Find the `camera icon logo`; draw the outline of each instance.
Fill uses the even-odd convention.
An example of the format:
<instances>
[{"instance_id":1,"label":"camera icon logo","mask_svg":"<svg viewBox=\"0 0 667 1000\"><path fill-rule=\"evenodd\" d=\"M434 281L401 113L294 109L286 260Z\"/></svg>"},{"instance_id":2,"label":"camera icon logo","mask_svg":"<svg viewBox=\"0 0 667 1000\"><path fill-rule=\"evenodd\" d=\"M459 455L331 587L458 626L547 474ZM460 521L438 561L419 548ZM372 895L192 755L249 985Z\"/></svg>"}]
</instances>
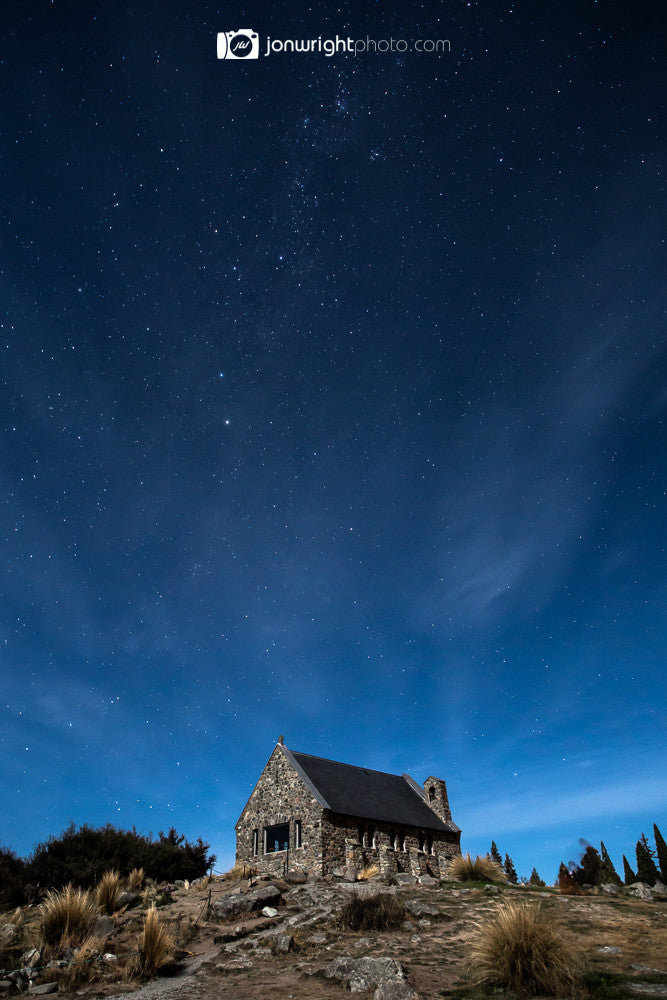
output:
<instances>
[{"instance_id":1,"label":"camera icon logo","mask_svg":"<svg viewBox=\"0 0 667 1000\"><path fill-rule=\"evenodd\" d=\"M217 37L217 59L237 60L242 59L258 59L259 51L259 41L258 34L250 29L239 29L234 31L218 32Z\"/></svg>"}]
</instances>

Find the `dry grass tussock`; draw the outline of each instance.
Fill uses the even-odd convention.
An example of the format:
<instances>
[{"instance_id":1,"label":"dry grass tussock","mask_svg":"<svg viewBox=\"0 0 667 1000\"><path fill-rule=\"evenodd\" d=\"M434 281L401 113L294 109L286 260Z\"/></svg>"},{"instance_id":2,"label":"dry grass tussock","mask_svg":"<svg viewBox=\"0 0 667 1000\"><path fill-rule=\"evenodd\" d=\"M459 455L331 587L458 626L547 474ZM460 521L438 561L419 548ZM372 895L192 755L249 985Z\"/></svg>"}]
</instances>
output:
<instances>
[{"instance_id":1,"label":"dry grass tussock","mask_svg":"<svg viewBox=\"0 0 667 1000\"><path fill-rule=\"evenodd\" d=\"M145 880L145 872L143 867L139 868L134 868L127 877L126 883L128 891L131 891L137 893L143 889Z\"/></svg>"},{"instance_id":2,"label":"dry grass tussock","mask_svg":"<svg viewBox=\"0 0 667 1000\"><path fill-rule=\"evenodd\" d=\"M400 927L406 918L404 906L393 895L385 893L371 896L353 896L343 906L338 915L338 923L342 928L354 931L367 931L371 930L380 931L394 929Z\"/></svg>"},{"instance_id":3,"label":"dry grass tussock","mask_svg":"<svg viewBox=\"0 0 667 1000\"><path fill-rule=\"evenodd\" d=\"M224 880L238 880L252 877L257 874L256 870L246 863L242 862L236 862L234 866L222 876Z\"/></svg>"},{"instance_id":4,"label":"dry grass tussock","mask_svg":"<svg viewBox=\"0 0 667 1000\"><path fill-rule=\"evenodd\" d=\"M40 938L44 944L59 947L69 946L78 947L88 937L99 914L99 909L93 894L87 890L76 889L70 884L61 890L48 892L41 906L41 915L39 925Z\"/></svg>"},{"instance_id":5,"label":"dry grass tussock","mask_svg":"<svg viewBox=\"0 0 667 1000\"><path fill-rule=\"evenodd\" d=\"M576 946L565 938L553 917L548 916L537 905L510 903L502 906L488 920L477 924L477 933L467 965L470 978L475 985L513 991L520 997L543 995L562 998L578 996L582 972L582 958Z\"/></svg>"},{"instance_id":6,"label":"dry grass tussock","mask_svg":"<svg viewBox=\"0 0 667 1000\"><path fill-rule=\"evenodd\" d=\"M97 887L97 900L100 908L103 913L111 915L115 911L120 890L120 877L117 871L110 870L104 873Z\"/></svg>"},{"instance_id":7,"label":"dry grass tussock","mask_svg":"<svg viewBox=\"0 0 667 1000\"><path fill-rule=\"evenodd\" d=\"M506 881L505 874L501 866L487 856L477 856L473 862L469 853L459 855L453 858L447 872L448 877L464 882L471 881L502 882Z\"/></svg>"},{"instance_id":8,"label":"dry grass tussock","mask_svg":"<svg viewBox=\"0 0 667 1000\"><path fill-rule=\"evenodd\" d=\"M156 909L153 907L146 912L143 931L139 946L139 954L128 969L129 975L152 976L157 974L159 970L173 959L176 945L173 937L162 921Z\"/></svg>"},{"instance_id":9,"label":"dry grass tussock","mask_svg":"<svg viewBox=\"0 0 667 1000\"><path fill-rule=\"evenodd\" d=\"M357 876L357 880L364 882L378 876L381 872L377 864L369 864L360 870Z\"/></svg>"},{"instance_id":10,"label":"dry grass tussock","mask_svg":"<svg viewBox=\"0 0 667 1000\"><path fill-rule=\"evenodd\" d=\"M76 950L71 963L58 979L59 989L71 992L79 989L94 980L101 978L104 968L101 958L103 946L102 940L94 935L89 935Z\"/></svg>"}]
</instances>

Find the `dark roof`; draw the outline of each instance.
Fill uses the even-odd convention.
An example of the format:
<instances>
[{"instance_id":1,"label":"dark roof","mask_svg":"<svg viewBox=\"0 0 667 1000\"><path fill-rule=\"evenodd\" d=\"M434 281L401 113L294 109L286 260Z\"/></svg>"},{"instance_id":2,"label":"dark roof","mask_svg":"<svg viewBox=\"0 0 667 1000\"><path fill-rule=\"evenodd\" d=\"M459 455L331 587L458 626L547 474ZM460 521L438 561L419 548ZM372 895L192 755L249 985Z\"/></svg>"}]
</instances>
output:
<instances>
[{"instance_id":1,"label":"dark roof","mask_svg":"<svg viewBox=\"0 0 667 1000\"><path fill-rule=\"evenodd\" d=\"M323 807L335 813L362 819L381 821L440 831L460 832L455 823L442 821L425 803L418 785L407 775L399 776L333 761L285 749L287 754L311 791Z\"/></svg>"}]
</instances>

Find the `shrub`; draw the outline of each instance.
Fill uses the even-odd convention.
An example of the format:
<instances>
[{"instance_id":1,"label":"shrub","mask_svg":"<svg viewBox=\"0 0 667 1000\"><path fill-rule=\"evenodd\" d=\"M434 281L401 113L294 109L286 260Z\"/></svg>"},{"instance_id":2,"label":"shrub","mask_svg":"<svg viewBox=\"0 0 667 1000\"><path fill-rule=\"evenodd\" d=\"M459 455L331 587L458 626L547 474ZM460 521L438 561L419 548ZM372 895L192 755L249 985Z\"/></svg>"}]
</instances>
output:
<instances>
[{"instance_id":1,"label":"shrub","mask_svg":"<svg viewBox=\"0 0 667 1000\"><path fill-rule=\"evenodd\" d=\"M520 996L547 995L553 997L567 997L576 996L581 977L581 958L573 944L565 939L552 918L544 914L538 906L510 903L500 907L488 921L477 925L477 934L468 963L469 976L476 985L513 991Z\"/></svg>"},{"instance_id":2,"label":"shrub","mask_svg":"<svg viewBox=\"0 0 667 1000\"><path fill-rule=\"evenodd\" d=\"M26 878L35 883L60 888L69 883L90 887L98 882L103 873L111 869L121 872L128 872L135 868L143 868L146 876L159 880L194 879L204 875L209 867L215 862L215 856L208 854L209 846L199 838L195 843L190 843L172 827L166 835L160 831L157 839L139 834L135 829L123 831L108 824L100 829L84 825L78 828L72 823L62 834L36 846L26 866Z\"/></svg>"},{"instance_id":3,"label":"shrub","mask_svg":"<svg viewBox=\"0 0 667 1000\"><path fill-rule=\"evenodd\" d=\"M477 856L473 862L469 853L458 855L453 858L448 869L448 876L462 882L473 881L483 881L490 882L505 881L505 875L502 867L492 860L488 855L483 857Z\"/></svg>"},{"instance_id":4,"label":"shrub","mask_svg":"<svg viewBox=\"0 0 667 1000\"><path fill-rule=\"evenodd\" d=\"M43 943L57 947L67 946L78 947L90 933L99 911L92 894L86 890L76 889L70 884L60 891L47 892L45 900L41 905L41 915L39 930Z\"/></svg>"},{"instance_id":5,"label":"shrub","mask_svg":"<svg viewBox=\"0 0 667 1000\"><path fill-rule=\"evenodd\" d=\"M151 976L156 974L159 970L173 959L175 947L174 939L163 923L156 909L152 908L146 912L143 931L139 947L139 952L136 970L140 975Z\"/></svg>"},{"instance_id":6,"label":"shrub","mask_svg":"<svg viewBox=\"0 0 667 1000\"><path fill-rule=\"evenodd\" d=\"M565 864L561 862L558 875L558 886L562 894L571 895L582 895L583 891L579 886L574 876L570 871Z\"/></svg>"},{"instance_id":7,"label":"shrub","mask_svg":"<svg viewBox=\"0 0 667 1000\"><path fill-rule=\"evenodd\" d=\"M601 842L600 854L601 854L602 867L599 878L599 884L614 883L612 884L621 885L621 880L612 862L605 845L604 842Z\"/></svg>"},{"instance_id":8,"label":"shrub","mask_svg":"<svg viewBox=\"0 0 667 1000\"><path fill-rule=\"evenodd\" d=\"M357 880L363 882L368 881L372 878L374 878L380 874L380 870L378 865L371 863L360 870L357 875Z\"/></svg>"},{"instance_id":9,"label":"shrub","mask_svg":"<svg viewBox=\"0 0 667 1000\"><path fill-rule=\"evenodd\" d=\"M21 905L27 901L24 890L25 874L25 862L19 858L11 849L0 846L0 910Z\"/></svg>"},{"instance_id":10,"label":"shrub","mask_svg":"<svg viewBox=\"0 0 667 1000\"><path fill-rule=\"evenodd\" d=\"M355 931L380 931L394 929L401 926L406 917L404 906L392 895L385 893L365 897L355 895L342 907L338 919L339 925L343 928Z\"/></svg>"},{"instance_id":11,"label":"shrub","mask_svg":"<svg viewBox=\"0 0 667 1000\"><path fill-rule=\"evenodd\" d=\"M109 870L102 877L97 888L97 897L98 903L102 912L111 915L115 910L120 889L120 878L118 872Z\"/></svg>"}]
</instances>

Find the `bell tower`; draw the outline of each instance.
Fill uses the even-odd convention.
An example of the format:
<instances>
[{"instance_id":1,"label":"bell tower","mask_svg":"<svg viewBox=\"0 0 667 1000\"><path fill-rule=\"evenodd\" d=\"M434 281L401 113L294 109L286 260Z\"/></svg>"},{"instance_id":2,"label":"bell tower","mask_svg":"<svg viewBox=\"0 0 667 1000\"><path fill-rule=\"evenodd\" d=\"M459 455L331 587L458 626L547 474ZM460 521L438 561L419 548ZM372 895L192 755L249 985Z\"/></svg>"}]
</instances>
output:
<instances>
[{"instance_id":1,"label":"bell tower","mask_svg":"<svg viewBox=\"0 0 667 1000\"><path fill-rule=\"evenodd\" d=\"M432 776L427 778L423 785L425 802L436 814L441 819L446 822L452 820L447 791L446 784L444 780Z\"/></svg>"}]
</instances>

